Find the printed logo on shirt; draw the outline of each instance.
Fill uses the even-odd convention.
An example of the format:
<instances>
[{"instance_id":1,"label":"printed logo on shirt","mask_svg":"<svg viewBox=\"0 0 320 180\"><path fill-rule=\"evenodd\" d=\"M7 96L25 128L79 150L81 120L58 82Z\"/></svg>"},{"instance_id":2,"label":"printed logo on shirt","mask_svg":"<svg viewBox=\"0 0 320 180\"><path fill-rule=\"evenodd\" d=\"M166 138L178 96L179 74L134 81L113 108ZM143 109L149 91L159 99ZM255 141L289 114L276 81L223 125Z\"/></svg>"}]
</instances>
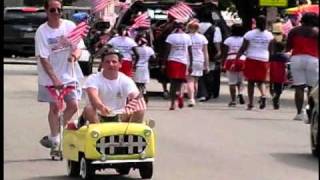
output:
<instances>
[{"instance_id":1,"label":"printed logo on shirt","mask_svg":"<svg viewBox=\"0 0 320 180\"><path fill-rule=\"evenodd\" d=\"M49 45L52 52L58 52L62 50L64 50L70 47L70 43L67 40L63 35L59 36L58 36L54 38L48 38L48 40L47 40Z\"/></svg>"},{"instance_id":2,"label":"printed logo on shirt","mask_svg":"<svg viewBox=\"0 0 320 180\"><path fill-rule=\"evenodd\" d=\"M121 92L119 91L116 96L117 98L121 99L122 97Z\"/></svg>"}]
</instances>

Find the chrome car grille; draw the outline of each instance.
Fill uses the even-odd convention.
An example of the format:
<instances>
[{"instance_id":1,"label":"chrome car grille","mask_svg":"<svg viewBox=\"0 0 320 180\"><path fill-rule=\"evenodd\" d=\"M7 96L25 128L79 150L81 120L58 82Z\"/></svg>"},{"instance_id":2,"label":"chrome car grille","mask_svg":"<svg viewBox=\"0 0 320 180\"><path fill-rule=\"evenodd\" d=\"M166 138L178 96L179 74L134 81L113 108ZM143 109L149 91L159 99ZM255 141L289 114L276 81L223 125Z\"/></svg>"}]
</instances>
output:
<instances>
[{"instance_id":1,"label":"chrome car grille","mask_svg":"<svg viewBox=\"0 0 320 180\"><path fill-rule=\"evenodd\" d=\"M147 145L146 141L142 136L132 135L116 135L112 136L108 136L100 138L97 142L96 147L97 151L101 153L101 154L110 155L117 155L134 154L138 154L142 152L143 152Z\"/></svg>"}]
</instances>

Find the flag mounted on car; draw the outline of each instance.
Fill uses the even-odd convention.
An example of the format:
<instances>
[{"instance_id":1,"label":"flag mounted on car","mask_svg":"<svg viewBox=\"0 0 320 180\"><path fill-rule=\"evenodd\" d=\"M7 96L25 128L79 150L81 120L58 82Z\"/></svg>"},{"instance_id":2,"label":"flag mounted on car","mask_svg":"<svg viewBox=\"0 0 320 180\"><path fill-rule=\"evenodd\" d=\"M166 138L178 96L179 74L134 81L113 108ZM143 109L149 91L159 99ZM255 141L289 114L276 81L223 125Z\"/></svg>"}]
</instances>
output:
<instances>
[{"instance_id":1,"label":"flag mounted on car","mask_svg":"<svg viewBox=\"0 0 320 180\"><path fill-rule=\"evenodd\" d=\"M143 111L147 109L146 103L143 97L141 96L138 97L130 100L125 107L125 113L127 114L131 114L135 112L142 111Z\"/></svg>"},{"instance_id":2,"label":"flag mounted on car","mask_svg":"<svg viewBox=\"0 0 320 180\"><path fill-rule=\"evenodd\" d=\"M77 47L78 44L83 37L87 36L88 32L89 32L90 26L89 26L87 21L84 21L80 23L67 35L67 40L68 40L72 47Z\"/></svg>"},{"instance_id":3,"label":"flag mounted on car","mask_svg":"<svg viewBox=\"0 0 320 180\"><path fill-rule=\"evenodd\" d=\"M179 2L168 10L168 15L170 15L176 19L182 21L186 21L195 15L195 14L192 9L188 5L183 2Z\"/></svg>"}]
</instances>

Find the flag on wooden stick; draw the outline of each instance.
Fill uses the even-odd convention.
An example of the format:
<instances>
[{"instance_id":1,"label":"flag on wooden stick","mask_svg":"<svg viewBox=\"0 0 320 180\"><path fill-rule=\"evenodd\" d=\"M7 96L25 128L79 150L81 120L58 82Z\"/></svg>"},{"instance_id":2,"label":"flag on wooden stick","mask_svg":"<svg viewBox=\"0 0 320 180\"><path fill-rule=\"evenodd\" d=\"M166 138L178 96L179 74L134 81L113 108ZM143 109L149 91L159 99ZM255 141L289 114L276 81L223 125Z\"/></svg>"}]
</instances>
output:
<instances>
[{"instance_id":1,"label":"flag on wooden stick","mask_svg":"<svg viewBox=\"0 0 320 180\"><path fill-rule=\"evenodd\" d=\"M87 36L88 32L89 32L90 26L89 26L87 21L84 21L80 23L67 35L67 40L68 40L72 47L76 47L80 41L83 37Z\"/></svg>"},{"instance_id":2,"label":"flag on wooden stick","mask_svg":"<svg viewBox=\"0 0 320 180\"><path fill-rule=\"evenodd\" d=\"M151 22L149 16L147 12L144 12L144 13L138 16L134 19L134 21L133 25L131 25L130 29L139 28L141 27L148 28L151 26Z\"/></svg>"},{"instance_id":3,"label":"flag on wooden stick","mask_svg":"<svg viewBox=\"0 0 320 180\"><path fill-rule=\"evenodd\" d=\"M111 3L111 0L91 0L92 12L93 13L95 13L101 11L110 3Z\"/></svg>"},{"instance_id":4,"label":"flag on wooden stick","mask_svg":"<svg viewBox=\"0 0 320 180\"><path fill-rule=\"evenodd\" d=\"M125 107L125 113L127 114L131 114L135 112L146 110L147 106L146 108L146 103L143 97L139 96L139 97L133 99L129 101L129 102Z\"/></svg>"},{"instance_id":5,"label":"flag on wooden stick","mask_svg":"<svg viewBox=\"0 0 320 180\"><path fill-rule=\"evenodd\" d=\"M177 19L178 20L183 21L187 20L195 15L195 14L191 8L186 4L182 2L179 2L179 3L175 5L168 10L168 14Z\"/></svg>"}]
</instances>

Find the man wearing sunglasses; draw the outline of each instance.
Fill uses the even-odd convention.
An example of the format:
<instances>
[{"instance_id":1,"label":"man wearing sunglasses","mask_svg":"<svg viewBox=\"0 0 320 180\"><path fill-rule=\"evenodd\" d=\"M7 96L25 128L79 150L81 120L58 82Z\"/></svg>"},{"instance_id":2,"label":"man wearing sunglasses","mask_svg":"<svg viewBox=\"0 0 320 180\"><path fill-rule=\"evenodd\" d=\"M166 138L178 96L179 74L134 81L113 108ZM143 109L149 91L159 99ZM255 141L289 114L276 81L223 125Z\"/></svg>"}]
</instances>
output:
<instances>
[{"instance_id":1,"label":"man wearing sunglasses","mask_svg":"<svg viewBox=\"0 0 320 180\"><path fill-rule=\"evenodd\" d=\"M59 104L56 99L49 91L46 87L53 86L57 89L67 86L74 86L75 88L70 92L65 95L63 99L66 105L63 113L64 125L71 119L78 109L78 103L81 97L81 90L79 84L79 80L84 77L77 61L81 54L81 48L85 46L83 40L73 49L66 39L66 36L77 26L72 21L66 20L61 18L62 12L62 0L45 0L44 8L45 8L48 20L37 29L35 37L35 54L38 59L37 63L38 73L38 102L45 102L49 103L49 110L48 117L50 130L50 134L42 138L39 143L48 148L53 148L58 147L59 143Z\"/></svg>"}]
</instances>

